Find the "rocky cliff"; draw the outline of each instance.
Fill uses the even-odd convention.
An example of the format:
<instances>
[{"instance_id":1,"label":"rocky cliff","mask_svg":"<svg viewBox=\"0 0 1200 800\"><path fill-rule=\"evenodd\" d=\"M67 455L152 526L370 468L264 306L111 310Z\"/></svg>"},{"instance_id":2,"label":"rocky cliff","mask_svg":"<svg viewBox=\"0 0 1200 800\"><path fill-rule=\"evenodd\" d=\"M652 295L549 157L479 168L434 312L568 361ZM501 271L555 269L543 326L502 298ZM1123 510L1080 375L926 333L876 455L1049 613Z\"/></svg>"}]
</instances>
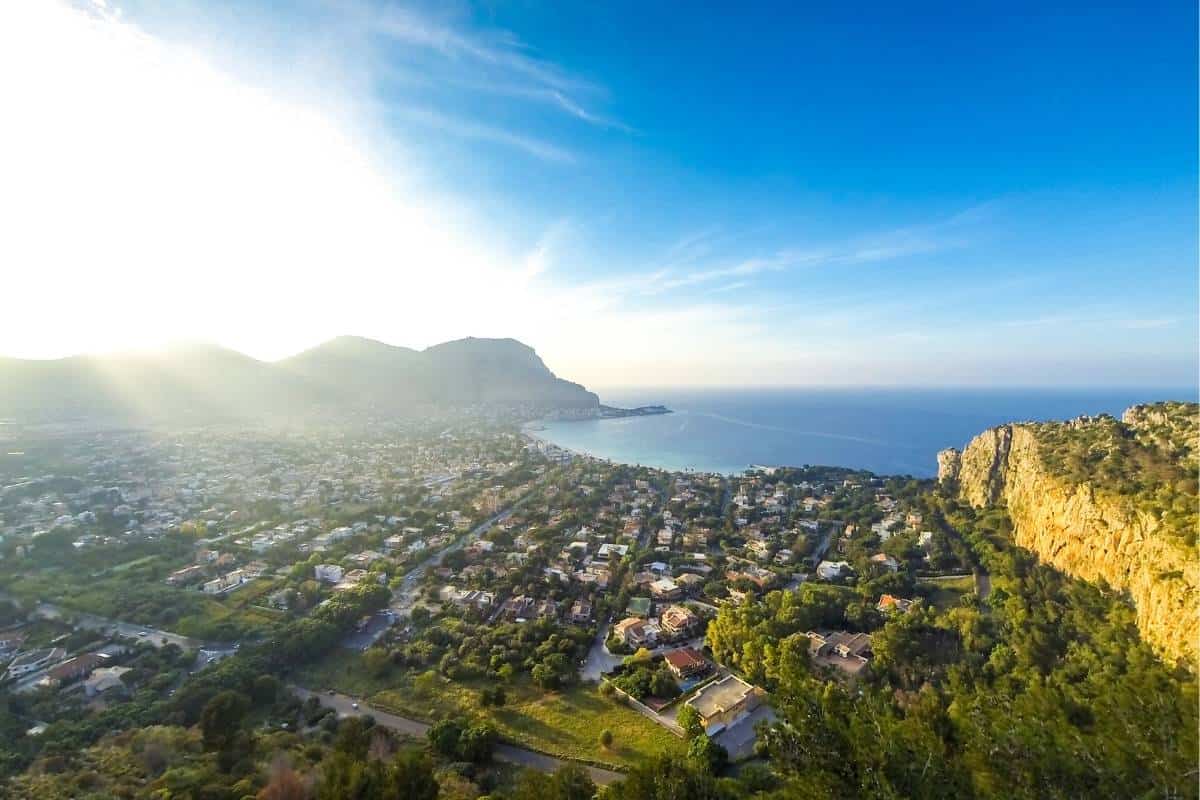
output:
<instances>
[{"instance_id":1,"label":"rocky cliff","mask_svg":"<svg viewBox=\"0 0 1200 800\"><path fill-rule=\"evenodd\" d=\"M1132 407L1119 422L1111 417L1083 418L1066 423L1021 423L992 428L973 439L961 453L951 450L938 455L939 480L957 481L959 494L974 506L1005 504L1012 520L1017 544L1034 552L1044 561L1083 580L1102 581L1128 594L1136 608L1137 623L1144 638L1169 660L1184 659L1195 669L1200 635L1200 564L1196 549L1197 506L1196 501L1197 405L1172 403Z\"/></svg>"}]
</instances>

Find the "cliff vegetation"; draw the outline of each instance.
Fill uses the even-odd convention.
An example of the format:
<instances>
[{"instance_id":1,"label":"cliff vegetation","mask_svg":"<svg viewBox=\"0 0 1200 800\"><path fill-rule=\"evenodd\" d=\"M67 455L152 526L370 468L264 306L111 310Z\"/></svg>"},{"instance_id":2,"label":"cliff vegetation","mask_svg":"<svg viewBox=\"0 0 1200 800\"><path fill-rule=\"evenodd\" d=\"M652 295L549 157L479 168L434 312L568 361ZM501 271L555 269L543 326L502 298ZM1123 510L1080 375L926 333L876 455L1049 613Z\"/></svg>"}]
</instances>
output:
<instances>
[{"instance_id":1,"label":"cliff vegetation","mask_svg":"<svg viewBox=\"0 0 1200 800\"><path fill-rule=\"evenodd\" d=\"M1063 423L1023 423L996 427L977 436L960 455L952 451L939 456L939 478L956 483L961 496L973 506L1005 505L1011 515L1016 543L1033 551L1044 561L1072 575L1108 586L1128 595L1136 611L1137 624L1144 637L1166 658L1184 660L1194 669L1200 634L1200 564L1196 559L1198 405L1188 403L1163 403L1131 407L1120 420L1106 416L1081 418Z\"/></svg>"}]
</instances>

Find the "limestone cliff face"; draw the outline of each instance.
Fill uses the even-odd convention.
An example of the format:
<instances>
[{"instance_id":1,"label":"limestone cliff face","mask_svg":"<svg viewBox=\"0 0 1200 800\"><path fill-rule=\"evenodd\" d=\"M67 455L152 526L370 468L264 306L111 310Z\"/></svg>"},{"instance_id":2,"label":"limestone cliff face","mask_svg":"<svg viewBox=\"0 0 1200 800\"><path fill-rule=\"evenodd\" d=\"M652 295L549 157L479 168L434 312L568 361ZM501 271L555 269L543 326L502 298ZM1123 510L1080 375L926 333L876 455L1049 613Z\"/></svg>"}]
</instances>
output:
<instances>
[{"instance_id":1,"label":"limestone cliff face","mask_svg":"<svg viewBox=\"0 0 1200 800\"><path fill-rule=\"evenodd\" d=\"M1003 502L1012 518L1017 544L1034 552L1044 561L1078 578L1091 581L1105 580L1110 586L1128 593L1136 607L1136 620L1144 639L1170 660L1184 659L1195 669L1200 633L1200 563L1194 548L1173 532L1163 531L1160 519L1135 507L1132 501L1087 482L1074 483L1052 473L1043 462L1036 424L1011 424L988 430L973 439L961 454L939 455L939 479L958 479L960 495L976 507Z\"/></svg>"}]
</instances>

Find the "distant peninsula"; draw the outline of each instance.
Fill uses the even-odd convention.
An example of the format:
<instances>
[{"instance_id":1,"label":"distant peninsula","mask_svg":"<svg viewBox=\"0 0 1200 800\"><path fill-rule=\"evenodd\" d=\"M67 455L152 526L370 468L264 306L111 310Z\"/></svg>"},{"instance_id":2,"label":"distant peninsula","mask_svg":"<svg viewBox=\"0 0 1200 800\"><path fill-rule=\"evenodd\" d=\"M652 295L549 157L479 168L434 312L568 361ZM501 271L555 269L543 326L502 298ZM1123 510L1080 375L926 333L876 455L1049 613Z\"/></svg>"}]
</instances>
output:
<instances>
[{"instance_id":1,"label":"distant peninsula","mask_svg":"<svg viewBox=\"0 0 1200 800\"><path fill-rule=\"evenodd\" d=\"M672 413L672 410L662 405L649 405L626 409L608 406L600 404L597 415L600 418L615 418L659 415Z\"/></svg>"},{"instance_id":2,"label":"distant peninsula","mask_svg":"<svg viewBox=\"0 0 1200 800\"><path fill-rule=\"evenodd\" d=\"M660 415L673 413L671 409L662 405L648 405L631 408L623 408L599 404L593 407L581 408L559 408L544 416L546 420L561 421L580 421L596 419L611 419Z\"/></svg>"}]
</instances>

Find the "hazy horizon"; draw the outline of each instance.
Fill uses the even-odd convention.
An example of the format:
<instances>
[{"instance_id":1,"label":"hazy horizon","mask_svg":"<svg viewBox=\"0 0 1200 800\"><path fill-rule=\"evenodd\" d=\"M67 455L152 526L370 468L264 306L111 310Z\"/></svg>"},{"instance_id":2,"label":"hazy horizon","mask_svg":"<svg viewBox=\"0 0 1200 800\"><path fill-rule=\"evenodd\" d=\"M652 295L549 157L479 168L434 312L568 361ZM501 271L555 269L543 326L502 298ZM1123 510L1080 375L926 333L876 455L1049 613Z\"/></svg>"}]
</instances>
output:
<instances>
[{"instance_id":1,"label":"hazy horizon","mask_svg":"<svg viewBox=\"0 0 1200 800\"><path fill-rule=\"evenodd\" d=\"M660 400L656 395L679 393L730 392L842 391L935 392L985 392L991 390L1003 392L1029 392L1070 394L1079 392L1130 391L1161 392L1162 396L1153 399L1194 401L1200 393L1200 379L1190 383L964 383L921 384L913 383L754 383L740 382L718 383L686 382L663 383L645 382L611 383L587 383L573 378L569 364L558 367L547 362L547 367L560 378L582 383L588 389L600 395L602 402L654 403ZM15 358L19 360L49 362L70 358L108 359L169 357L173 354L182 354L193 348L217 348L244 356L264 364L280 364L313 348L308 348L279 358L261 359L237 349L206 340L190 340L166 343L162 346L98 352L81 352L60 356L26 359L0 354L0 358ZM427 348L409 348L405 345L377 340L370 340L389 346L420 351ZM367 339L349 334L334 339ZM614 400L604 398L605 393L622 399ZM643 399L632 400L639 393L645 395Z\"/></svg>"},{"instance_id":2,"label":"hazy horizon","mask_svg":"<svg viewBox=\"0 0 1200 800\"><path fill-rule=\"evenodd\" d=\"M10 111L0 157L5 307L0 319L0 354L35 359L154 346L182 338L211 341L262 360L277 360L336 336L352 333L415 349L466 336L514 338L534 347L555 373L588 386L1183 386L1196 384L1200 346L1197 309L1195 7L1191 4L1027 16L1002 9L926 15L880 6L867 26L848 8L785 15L764 7L727 18L618 4L604 6L247 2L217 9L200 4L48 0L0 9L0 80Z\"/></svg>"}]
</instances>

